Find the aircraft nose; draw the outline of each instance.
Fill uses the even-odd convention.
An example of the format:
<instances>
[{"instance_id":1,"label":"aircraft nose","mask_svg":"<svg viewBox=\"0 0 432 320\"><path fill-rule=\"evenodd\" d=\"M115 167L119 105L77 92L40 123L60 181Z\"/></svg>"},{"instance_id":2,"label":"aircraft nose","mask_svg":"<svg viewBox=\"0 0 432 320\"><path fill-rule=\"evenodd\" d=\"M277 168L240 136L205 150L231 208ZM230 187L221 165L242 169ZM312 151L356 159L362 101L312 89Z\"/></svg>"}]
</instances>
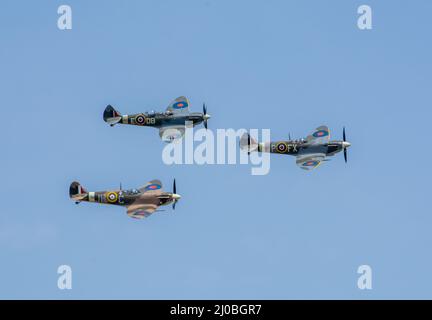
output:
<instances>
[{"instance_id":1,"label":"aircraft nose","mask_svg":"<svg viewBox=\"0 0 432 320\"><path fill-rule=\"evenodd\" d=\"M344 141L342 145L343 145L343 148L347 148L351 146L351 143L350 143L346 141Z\"/></svg>"},{"instance_id":2,"label":"aircraft nose","mask_svg":"<svg viewBox=\"0 0 432 320\"><path fill-rule=\"evenodd\" d=\"M181 198L181 195L177 194L173 194L172 197L173 199L178 200Z\"/></svg>"}]
</instances>

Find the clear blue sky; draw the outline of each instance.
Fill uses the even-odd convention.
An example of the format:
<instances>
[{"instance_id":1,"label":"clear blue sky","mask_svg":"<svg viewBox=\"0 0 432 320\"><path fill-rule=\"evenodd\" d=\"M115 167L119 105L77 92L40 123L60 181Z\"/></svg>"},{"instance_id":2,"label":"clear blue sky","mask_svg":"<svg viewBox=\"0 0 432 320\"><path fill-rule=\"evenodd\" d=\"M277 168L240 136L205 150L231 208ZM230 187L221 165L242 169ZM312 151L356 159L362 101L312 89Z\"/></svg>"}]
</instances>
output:
<instances>
[{"instance_id":1,"label":"clear blue sky","mask_svg":"<svg viewBox=\"0 0 432 320\"><path fill-rule=\"evenodd\" d=\"M146 299L169 298L276 298L432 298L432 233L430 147L432 48L430 39L432 3L427 1L197 1L0 1L0 82L2 121L0 248L0 298L141 298ZM292 157L272 156L270 175L250 176L250 166L165 166L160 159L163 145L154 129L122 126L111 128L102 121L102 110L109 103L128 113L165 108L172 99L182 94L190 98L191 110L200 111L203 100L208 104L211 128L270 128L274 139L305 136L318 125L328 124L335 139L340 139L344 125L351 144L347 166L341 154L311 173L300 170ZM117 187L120 180L125 187L137 187L154 178L161 179L168 191L175 176L182 198L174 214L170 208L143 221L128 218L123 208L85 204L77 206L67 197L70 181L78 180L91 191ZM373 6L373 31L360 31L357 27L357 7L363 3ZM57 30L57 7L63 3L73 6L73 30ZM364 263L373 268L373 291L357 290L357 268ZM73 289L61 291L57 288L57 266L68 263L73 269Z\"/></svg>"}]
</instances>

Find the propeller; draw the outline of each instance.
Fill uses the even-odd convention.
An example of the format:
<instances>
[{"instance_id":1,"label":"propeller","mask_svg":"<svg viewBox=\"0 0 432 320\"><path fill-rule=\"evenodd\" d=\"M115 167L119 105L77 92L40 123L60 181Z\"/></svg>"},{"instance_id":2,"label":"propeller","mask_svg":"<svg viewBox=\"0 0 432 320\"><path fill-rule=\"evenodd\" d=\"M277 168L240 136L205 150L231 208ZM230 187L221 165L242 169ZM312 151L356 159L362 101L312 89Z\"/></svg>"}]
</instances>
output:
<instances>
[{"instance_id":1,"label":"propeller","mask_svg":"<svg viewBox=\"0 0 432 320\"><path fill-rule=\"evenodd\" d=\"M207 121L210 117L211 116L207 115L207 109L205 103L203 103L203 117L204 127L207 129L208 128Z\"/></svg>"},{"instance_id":2,"label":"propeller","mask_svg":"<svg viewBox=\"0 0 432 320\"><path fill-rule=\"evenodd\" d=\"M248 155L250 155L250 147L251 139L249 133L248 135Z\"/></svg>"},{"instance_id":3,"label":"propeller","mask_svg":"<svg viewBox=\"0 0 432 320\"><path fill-rule=\"evenodd\" d=\"M344 158L346 164L347 162L347 146L345 145L343 146ZM343 142L345 143L346 141L346 136L345 127L343 127Z\"/></svg>"},{"instance_id":4,"label":"propeller","mask_svg":"<svg viewBox=\"0 0 432 320\"><path fill-rule=\"evenodd\" d=\"M175 210L176 204L179 198L179 197L176 192L176 181L174 178L173 185L173 197L174 199L172 207L174 211Z\"/></svg>"}]
</instances>

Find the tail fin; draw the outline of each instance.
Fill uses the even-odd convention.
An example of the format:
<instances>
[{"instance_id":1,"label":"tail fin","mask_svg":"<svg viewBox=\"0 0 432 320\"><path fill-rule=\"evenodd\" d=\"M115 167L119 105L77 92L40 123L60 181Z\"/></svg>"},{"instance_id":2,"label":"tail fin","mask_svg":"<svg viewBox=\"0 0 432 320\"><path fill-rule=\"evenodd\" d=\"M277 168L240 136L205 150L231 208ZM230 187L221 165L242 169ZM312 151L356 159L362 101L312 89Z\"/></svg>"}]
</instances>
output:
<instances>
[{"instance_id":1,"label":"tail fin","mask_svg":"<svg viewBox=\"0 0 432 320\"><path fill-rule=\"evenodd\" d=\"M121 121L122 117L121 114L110 105L108 105L105 109L103 115L103 117L104 121L108 123L112 126Z\"/></svg>"},{"instance_id":2,"label":"tail fin","mask_svg":"<svg viewBox=\"0 0 432 320\"><path fill-rule=\"evenodd\" d=\"M87 194L87 191L81 186L79 182L73 181L70 186L69 191L70 198L71 198L77 201L81 201Z\"/></svg>"},{"instance_id":3,"label":"tail fin","mask_svg":"<svg viewBox=\"0 0 432 320\"><path fill-rule=\"evenodd\" d=\"M258 143L254 138L249 135L249 133L245 133L241 136L240 141L240 149L249 153L258 149Z\"/></svg>"}]
</instances>

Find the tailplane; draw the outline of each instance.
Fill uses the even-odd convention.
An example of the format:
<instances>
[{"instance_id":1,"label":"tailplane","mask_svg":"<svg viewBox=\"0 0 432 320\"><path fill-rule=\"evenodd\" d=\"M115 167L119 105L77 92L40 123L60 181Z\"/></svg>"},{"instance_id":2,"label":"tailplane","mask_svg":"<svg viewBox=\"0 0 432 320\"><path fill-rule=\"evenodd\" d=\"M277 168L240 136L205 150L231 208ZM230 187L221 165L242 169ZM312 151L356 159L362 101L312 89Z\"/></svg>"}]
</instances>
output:
<instances>
[{"instance_id":1,"label":"tailplane","mask_svg":"<svg viewBox=\"0 0 432 320\"><path fill-rule=\"evenodd\" d=\"M105 109L103 115L103 120L112 126L121 121L122 117L120 113L113 107L110 105L108 105Z\"/></svg>"},{"instance_id":2,"label":"tailplane","mask_svg":"<svg viewBox=\"0 0 432 320\"><path fill-rule=\"evenodd\" d=\"M70 198L71 198L77 202L75 203L77 203L83 200L88 194L88 192L81 186L79 182L74 181L74 182L71 183L69 191Z\"/></svg>"},{"instance_id":3,"label":"tailplane","mask_svg":"<svg viewBox=\"0 0 432 320\"><path fill-rule=\"evenodd\" d=\"M254 138L249 135L249 133L245 133L241 136L240 141L240 149L244 151L247 151L249 155L251 153L249 152L258 151L259 147L258 143Z\"/></svg>"}]
</instances>

